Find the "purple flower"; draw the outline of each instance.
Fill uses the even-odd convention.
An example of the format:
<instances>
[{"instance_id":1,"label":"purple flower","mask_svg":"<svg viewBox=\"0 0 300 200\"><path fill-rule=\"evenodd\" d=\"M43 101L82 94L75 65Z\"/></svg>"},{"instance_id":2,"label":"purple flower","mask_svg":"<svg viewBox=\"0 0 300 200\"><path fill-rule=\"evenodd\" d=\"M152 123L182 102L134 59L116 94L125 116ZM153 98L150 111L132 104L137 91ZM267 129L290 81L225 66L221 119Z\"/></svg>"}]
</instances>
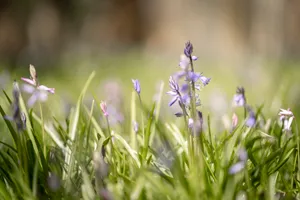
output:
<instances>
[{"instance_id":1,"label":"purple flower","mask_svg":"<svg viewBox=\"0 0 300 200\"><path fill-rule=\"evenodd\" d=\"M19 104L19 97L20 93L19 88L17 82L14 82L13 87L13 105L12 103L13 109L13 116L5 116L5 119L16 122L17 128L20 132L20 130L24 130L26 127L26 118L24 113L22 113Z\"/></svg>"},{"instance_id":2,"label":"purple flower","mask_svg":"<svg viewBox=\"0 0 300 200\"><path fill-rule=\"evenodd\" d=\"M199 73L191 72L191 71L187 73L187 79L188 81L197 82L197 81L201 76L201 74Z\"/></svg>"},{"instance_id":3,"label":"purple flower","mask_svg":"<svg viewBox=\"0 0 300 200\"><path fill-rule=\"evenodd\" d=\"M234 106L246 106L246 102L245 91L243 87L238 87L235 95L234 96L233 102Z\"/></svg>"},{"instance_id":4,"label":"purple flower","mask_svg":"<svg viewBox=\"0 0 300 200\"><path fill-rule=\"evenodd\" d=\"M254 127L256 123L256 119L255 114L252 110L247 111L249 112L249 117L247 119L245 125L246 123L246 126L250 127ZM251 109L250 107L249 109Z\"/></svg>"},{"instance_id":5,"label":"purple flower","mask_svg":"<svg viewBox=\"0 0 300 200\"><path fill-rule=\"evenodd\" d=\"M44 87L34 87L30 85L26 84L24 84L22 89L26 92L30 94L31 94L30 98L28 99L27 104L30 108L31 107L37 102L35 101L45 102L48 98L48 91L44 89L42 88Z\"/></svg>"},{"instance_id":6,"label":"purple flower","mask_svg":"<svg viewBox=\"0 0 300 200\"><path fill-rule=\"evenodd\" d=\"M186 42L184 50L184 54L188 57L192 57L191 56L193 52L193 46L190 42L189 40L188 42Z\"/></svg>"},{"instance_id":7,"label":"purple flower","mask_svg":"<svg viewBox=\"0 0 300 200\"><path fill-rule=\"evenodd\" d=\"M178 83L174 80L172 76L170 76L169 81L169 86L171 90L166 93L174 97L172 99L169 103L169 106L171 106L177 101L184 103L188 101L188 98L186 97L181 97L181 95L179 91L179 87Z\"/></svg>"},{"instance_id":8,"label":"purple flower","mask_svg":"<svg viewBox=\"0 0 300 200\"><path fill-rule=\"evenodd\" d=\"M209 83L211 79L212 78L208 78L206 77L201 75L200 79L204 86L206 86L208 83L209 85Z\"/></svg>"},{"instance_id":9,"label":"purple flower","mask_svg":"<svg viewBox=\"0 0 300 200\"><path fill-rule=\"evenodd\" d=\"M37 101L45 102L48 98L48 93L54 94L55 92L55 88L50 88L44 85L40 85L38 82L37 75L35 68L33 65L30 65L29 69L30 73L30 79L21 77L23 78L20 79L27 83L23 86L23 90L28 93L32 94L27 103L29 107L32 107L35 103Z\"/></svg>"},{"instance_id":10,"label":"purple flower","mask_svg":"<svg viewBox=\"0 0 300 200\"><path fill-rule=\"evenodd\" d=\"M236 174L241 171L245 168L245 163L243 161L239 161L241 162L238 162L229 168L229 174Z\"/></svg>"},{"instance_id":11,"label":"purple flower","mask_svg":"<svg viewBox=\"0 0 300 200\"><path fill-rule=\"evenodd\" d=\"M56 93L55 92L55 88L50 88L44 85L40 85L38 82L37 75L35 68L33 65L30 65L29 69L30 73L30 79L21 77L21 81L22 80L28 84L33 86L37 88L38 89L46 91L52 94Z\"/></svg>"},{"instance_id":12,"label":"purple flower","mask_svg":"<svg viewBox=\"0 0 300 200\"><path fill-rule=\"evenodd\" d=\"M248 158L247 151L243 148L239 150L238 154L239 158L239 162L238 162L230 167L229 170L229 174L236 174L241 171L246 167L246 163Z\"/></svg>"},{"instance_id":13,"label":"purple flower","mask_svg":"<svg viewBox=\"0 0 300 200\"><path fill-rule=\"evenodd\" d=\"M189 88L189 86L186 82L185 84L182 84L180 91L184 93L188 92Z\"/></svg>"},{"instance_id":14,"label":"purple flower","mask_svg":"<svg viewBox=\"0 0 300 200\"><path fill-rule=\"evenodd\" d=\"M132 82L134 86L135 91L139 94L140 94L141 88L140 89L140 84L138 79L132 79Z\"/></svg>"}]
</instances>

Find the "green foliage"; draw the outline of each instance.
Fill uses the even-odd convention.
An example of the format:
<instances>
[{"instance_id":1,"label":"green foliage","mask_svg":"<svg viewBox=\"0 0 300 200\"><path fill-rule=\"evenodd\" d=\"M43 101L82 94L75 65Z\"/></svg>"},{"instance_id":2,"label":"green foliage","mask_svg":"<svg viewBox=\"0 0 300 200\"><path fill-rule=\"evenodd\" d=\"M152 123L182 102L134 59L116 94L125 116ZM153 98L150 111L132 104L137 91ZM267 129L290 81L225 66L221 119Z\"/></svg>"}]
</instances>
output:
<instances>
[{"instance_id":1,"label":"green foliage","mask_svg":"<svg viewBox=\"0 0 300 200\"><path fill-rule=\"evenodd\" d=\"M12 141L1 141L0 162L0 199L245 199L264 199L299 198L299 137L297 127L293 127L292 132L284 132L277 119L270 119L270 126L263 127L259 124L252 128L245 126L242 120L235 129L218 132L211 128L211 120L209 116L203 120L207 126L199 136L191 137L186 129L171 121L165 121L160 111L163 86L161 84L158 101L149 108L142 103L142 99L136 102L136 92L131 98L131 110L121 127L112 127L109 120L99 119L98 115L100 111L99 100L94 98L90 106L85 105L83 99L94 76L94 72L86 82L76 104L65 121L56 120L60 116L55 116L51 119L43 119L42 110L28 109L20 95L20 108L26 117L26 129L18 130L13 121L6 119L10 112L8 107L0 106L0 112L3 118L2 124L7 127L4 134L11 134ZM245 149L248 156L245 162L245 166L237 173L230 173L230 169L239 161L239 153L240 149ZM261 112L262 107L258 107L257 117L267 122L267 117ZM133 131L132 124L134 120L142 124L137 132ZM4 97L8 104L12 104L10 96L4 91ZM189 154L193 143L193 157Z\"/></svg>"}]
</instances>

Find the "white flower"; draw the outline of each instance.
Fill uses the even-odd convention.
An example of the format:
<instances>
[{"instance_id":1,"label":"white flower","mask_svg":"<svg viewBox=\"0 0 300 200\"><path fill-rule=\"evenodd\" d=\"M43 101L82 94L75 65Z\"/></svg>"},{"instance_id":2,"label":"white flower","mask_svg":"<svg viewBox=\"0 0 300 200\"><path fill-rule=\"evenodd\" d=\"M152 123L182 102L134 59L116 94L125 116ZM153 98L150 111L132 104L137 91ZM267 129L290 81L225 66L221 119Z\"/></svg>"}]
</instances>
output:
<instances>
[{"instance_id":1,"label":"white flower","mask_svg":"<svg viewBox=\"0 0 300 200\"><path fill-rule=\"evenodd\" d=\"M291 129L291 125L293 121L294 117L295 118L291 110L288 108L287 110L283 109L280 109L280 111L278 115L280 116L280 121L284 122L283 123L283 130L290 131Z\"/></svg>"}]
</instances>

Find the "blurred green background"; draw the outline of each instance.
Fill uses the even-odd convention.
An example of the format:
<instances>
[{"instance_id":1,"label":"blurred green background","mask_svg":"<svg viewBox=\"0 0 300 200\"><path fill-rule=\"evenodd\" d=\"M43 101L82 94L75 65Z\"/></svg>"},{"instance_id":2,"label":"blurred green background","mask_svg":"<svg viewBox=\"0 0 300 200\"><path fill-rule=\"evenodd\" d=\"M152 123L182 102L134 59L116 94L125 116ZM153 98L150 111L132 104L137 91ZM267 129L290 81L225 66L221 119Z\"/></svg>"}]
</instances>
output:
<instances>
[{"instance_id":1,"label":"blurred green background","mask_svg":"<svg viewBox=\"0 0 300 200\"><path fill-rule=\"evenodd\" d=\"M211 82L201 93L203 108L210 112L223 114L230 110L231 100L237 86L245 86L250 105L259 105L264 103L267 111L277 112L280 107L299 107L299 73L298 67L300 51L300 1L294 0L285 1L279 0L266 1L256 0L156 0L149 1L135 0L26 0L22 1L0 0L0 48L1 84L2 88L9 88L13 79L29 76L28 70L29 64L35 65L41 82L56 89L56 95L50 98L51 107L62 107L62 98L73 103L88 75L95 69L97 76L91 88L91 94L103 100L120 97L124 103L130 101L129 95L132 88L131 78L139 79L142 87L142 96L147 103L152 102L158 89L160 81L164 81L166 91L169 76L179 70L178 62L186 41L190 40L194 46L194 54L200 57L196 64L196 70L211 78ZM165 96L163 104L167 105L169 97ZM51 109L52 112L60 112L64 109Z\"/></svg>"}]
</instances>

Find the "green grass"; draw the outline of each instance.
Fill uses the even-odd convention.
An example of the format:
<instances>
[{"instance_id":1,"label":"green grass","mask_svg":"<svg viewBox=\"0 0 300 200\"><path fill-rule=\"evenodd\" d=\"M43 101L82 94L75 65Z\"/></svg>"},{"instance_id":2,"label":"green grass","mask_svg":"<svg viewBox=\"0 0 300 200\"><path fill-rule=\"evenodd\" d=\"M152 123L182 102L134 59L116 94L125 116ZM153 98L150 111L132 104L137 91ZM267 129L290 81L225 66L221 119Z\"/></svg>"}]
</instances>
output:
<instances>
[{"instance_id":1,"label":"green grass","mask_svg":"<svg viewBox=\"0 0 300 200\"><path fill-rule=\"evenodd\" d=\"M14 100L9 89L5 90L1 98L0 112L3 118L0 122L1 126L0 163L0 199L219 199L299 199L300 184L299 137L297 122L297 103L292 110L296 116L291 132L283 131L276 112L279 111L280 107L273 108L268 101L276 98L285 99L289 82L275 89L263 98L266 102L259 101L257 96L267 89L260 88L256 93L252 87L248 92L249 96L248 102L259 102L254 108L258 121L253 129L244 125L243 109L235 109L239 119L237 127L232 131L213 119L216 114L205 112L210 109L204 106L210 102L206 98L208 87L202 92L204 104L203 108L204 124L202 133L198 136L192 136L184 124L183 118L170 117L166 112L167 108L165 95L167 84L161 84L157 92L157 100L155 104L151 99L155 90L153 84L148 82L151 69L146 69L143 75L129 73L135 71L136 68L121 75L127 87L131 87L131 78L139 78L142 84L141 101L135 92L125 91L126 95L123 104L125 122L121 124L110 124L113 116L109 114L107 122L101 112L100 103L105 97L94 92L99 82L97 78L118 73L118 69L109 69L112 71L97 71L100 76L81 74L82 78L77 82L71 79L74 74L67 75L65 83L72 80L71 93L78 94L77 100L72 99L71 108L69 114L63 114L59 95L63 93L63 89L49 98L49 102L28 109L26 103L27 96L20 94L20 108L26 117L26 129L19 131L14 121L6 120L11 114L11 105ZM244 148L248 157L242 170L234 174L229 173L232 166L239 162L239 151ZM217 79L223 75L219 74L213 78L210 89L221 86L222 82ZM223 87L226 91L234 91L235 88L225 88L237 83L229 78L232 83ZM135 132L132 126L133 120L139 123L139 130ZM161 75L167 80L169 72L167 68ZM93 97L89 103L85 102L86 97ZM272 83L272 79L267 79L266 82ZM73 92L81 88L81 92ZM137 62L132 66L139 66Z\"/></svg>"}]
</instances>

